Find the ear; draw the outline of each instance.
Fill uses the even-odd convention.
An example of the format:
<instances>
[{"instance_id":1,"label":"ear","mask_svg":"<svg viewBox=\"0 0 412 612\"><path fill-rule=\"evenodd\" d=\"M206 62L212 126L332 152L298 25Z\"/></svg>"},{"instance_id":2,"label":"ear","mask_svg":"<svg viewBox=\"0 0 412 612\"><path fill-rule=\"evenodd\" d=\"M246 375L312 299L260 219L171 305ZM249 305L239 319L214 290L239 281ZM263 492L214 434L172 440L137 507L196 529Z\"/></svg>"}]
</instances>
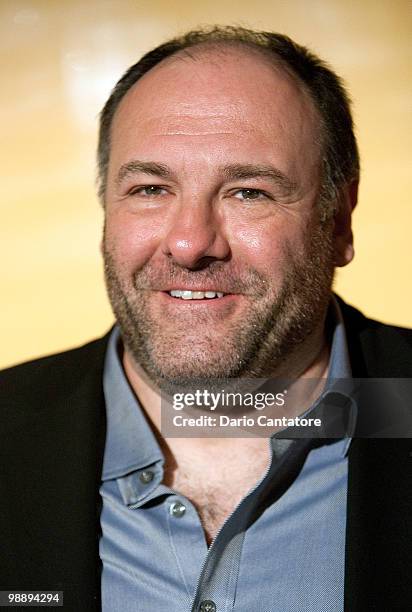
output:
<instances>
[{"instance_id":1,"label":"ear","mask_svg":"<svg viewBox=\"0 0 412 612\"><path fill-rule=\"evenodd\" d=\"M353 238L351 220L353 210L357 203L358 185L358 181L353 181L342 188L339 200L339 206L334 218L334 229L333 233L335 260L335 266L340 267L345 266L351 262L354 256Z\"/></svg>"}]
</instances>

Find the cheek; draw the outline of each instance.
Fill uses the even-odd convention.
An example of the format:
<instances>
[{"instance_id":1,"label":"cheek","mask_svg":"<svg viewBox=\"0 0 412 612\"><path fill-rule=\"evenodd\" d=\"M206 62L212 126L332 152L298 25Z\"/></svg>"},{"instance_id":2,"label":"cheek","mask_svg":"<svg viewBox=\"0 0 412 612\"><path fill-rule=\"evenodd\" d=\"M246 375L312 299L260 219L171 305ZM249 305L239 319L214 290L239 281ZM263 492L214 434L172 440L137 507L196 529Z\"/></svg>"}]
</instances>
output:
<instances>
[{"instance_id":1,"label":"cheek","mask_svg":"<svg viewBox=\"0 0 412 612\"><path fill-rule=\"evenodd\" d=\"M291 251L301 251L303 240L302 232L297 224L290 224L267 218L263 224L245 224L232 229L230 233L230 240L232 248L233 256L245 264L250 266L262 273L268 275L280 275L287 269Z\"/></svg>"},{"instance_id":2,"label":"cheek","mask_svg":"<svg viewBox=\"0 0 412 612\"><path fill-rule=\"evenodd\" d=\"M142 216L119 211L112 213L107 213L105 223L105 243L106 247L115 259L128 269L134 270L143 266L152 256L158 247L163 224L160 219L156 220L152 219L146 219Z\"/></svg>"}]
</instances>

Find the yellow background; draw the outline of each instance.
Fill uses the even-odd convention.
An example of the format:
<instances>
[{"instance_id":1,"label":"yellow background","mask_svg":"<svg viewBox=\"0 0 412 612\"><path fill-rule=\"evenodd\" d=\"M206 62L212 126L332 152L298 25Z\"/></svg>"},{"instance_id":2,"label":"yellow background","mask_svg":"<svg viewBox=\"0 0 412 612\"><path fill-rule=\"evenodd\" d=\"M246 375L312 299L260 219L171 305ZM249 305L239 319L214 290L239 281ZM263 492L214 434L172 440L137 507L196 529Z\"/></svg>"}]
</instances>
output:
<instances>
[{"instance_id":1,"label":"yellow background","mask_svg":"<svg viewBox=\"0 0 412 612\"><path fill-rule=\"evenodd\" d=\"M208 23L235 24L284 32L324 57L346 81L354 102L354 112L362 159L362 178L359 203L354 220L357 257L349 267L337 273L336 291L371 316L393 323L412 325L412 293L410 280L411 212L408 195L412 192L409 158L411 143L411 2L407 0L307 0L252 0L193 2L182 0L123 1L73 0L1 0L0 43L2 51L1 158L1 222L0 226L1 296L2 305L0 365L7 365L43 354L67 348L104 333L113 320L105 295L99 250L102 215L94 192L94 159L98 113L111 88L124 70L149 48L185 29Z\"/></svg>"}]
</instances>

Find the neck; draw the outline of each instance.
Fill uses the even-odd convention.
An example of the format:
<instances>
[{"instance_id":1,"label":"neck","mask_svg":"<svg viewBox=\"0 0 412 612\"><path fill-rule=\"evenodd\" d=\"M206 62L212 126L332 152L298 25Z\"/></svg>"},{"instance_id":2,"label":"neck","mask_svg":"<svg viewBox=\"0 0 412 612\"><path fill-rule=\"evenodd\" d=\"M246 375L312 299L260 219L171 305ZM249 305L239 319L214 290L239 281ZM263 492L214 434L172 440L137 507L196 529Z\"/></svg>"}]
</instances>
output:
<instances>
[{"instance_id":1,"label":"neck","mask_svg":"<svg viewBox=\"0 0 412 612\"><path fill-rule=\"evenodd\" d=\"M328 374L330 353L330 349L325 326L325 322L323 319L319 325L307 339L305 343L299 345L291 355L273 371L271 378L280 378L298 381L309 378L312 383L308 394L308 386L301 386L303 396L298 392L299 401L294 403L298 408L285 412L285 416L296 416L303 413L319 395L322 391ZM137 396L142 407L151 425L154 429L159 439L162 438L161 431L161 392L154 385L143 370L134 360L129 351L125 349L123 359L123 364L126 375L131 386ZM237 438L195 438L191 439L193 443L208 445L212 443L219 444L236 442Z\"/></svg>"}]
</instances>

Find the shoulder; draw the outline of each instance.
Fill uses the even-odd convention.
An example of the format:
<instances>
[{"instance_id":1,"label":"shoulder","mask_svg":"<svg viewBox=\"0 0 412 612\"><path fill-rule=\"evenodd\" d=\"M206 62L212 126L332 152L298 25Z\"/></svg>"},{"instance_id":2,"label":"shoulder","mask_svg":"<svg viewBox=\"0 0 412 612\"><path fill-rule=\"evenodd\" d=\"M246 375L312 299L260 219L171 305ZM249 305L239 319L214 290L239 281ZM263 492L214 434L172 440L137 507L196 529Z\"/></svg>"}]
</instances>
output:
<instances>
[{"instance_id":1,"label":"shoulder","mask_svg":"<svg viewBox=\"0 0 412 612\"><path fill-rule=\"evenodd\" d=\"M353 372L355 376L384 377L412 377L412 329L385 324L366 317L358 310L348 305L338 298L344 321Z\"/></svg>"},{"instance_id":2,"label":"shoulder","mask_svg":"<svg viewBox=\"0 0 412 612\"><path fill-rule=\"evenodd\" d=\"M43 405L51 397L63 396L78 386L86 374L92 376L101 377L103 371L105 355L109 334L102 338L95 340L77 348L26 362L0 371L0 403L7 402L8 406L27 402L33 405L38 398Z\"/></svg>"}]
</instances>

